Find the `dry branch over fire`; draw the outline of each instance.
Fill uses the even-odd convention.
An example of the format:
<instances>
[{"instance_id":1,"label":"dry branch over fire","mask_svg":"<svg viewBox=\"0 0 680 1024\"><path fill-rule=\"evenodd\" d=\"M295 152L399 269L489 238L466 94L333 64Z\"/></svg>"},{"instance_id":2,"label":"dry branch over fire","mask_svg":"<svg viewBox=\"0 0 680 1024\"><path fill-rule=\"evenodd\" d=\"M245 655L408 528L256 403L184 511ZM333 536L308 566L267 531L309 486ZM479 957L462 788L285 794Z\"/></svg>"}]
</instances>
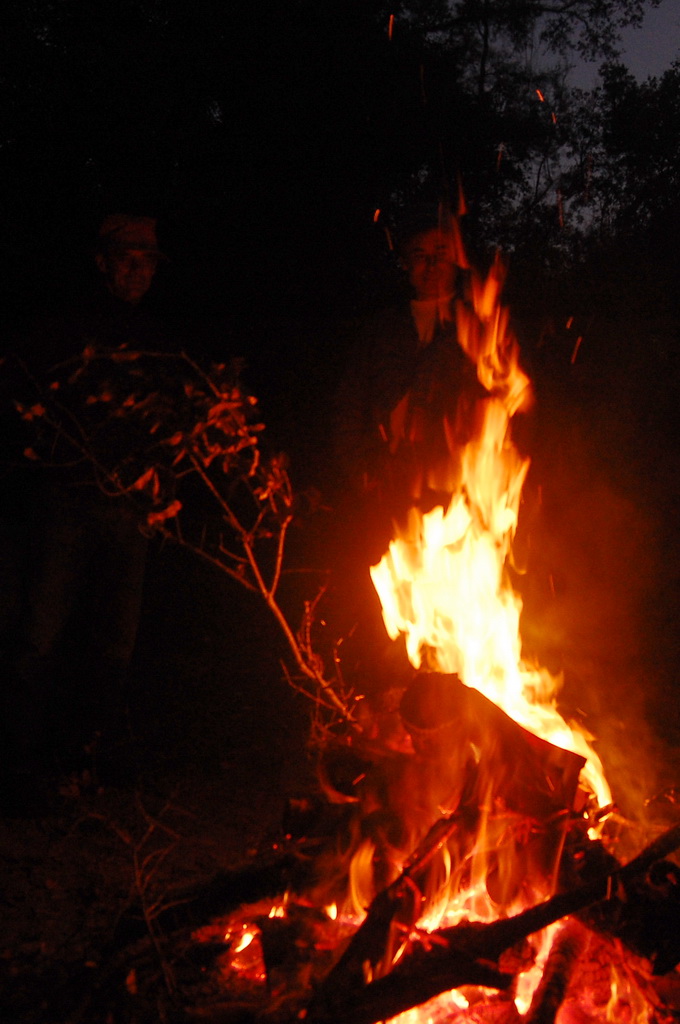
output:
<instances>
[{"instance_id":1,"label":"dry branch over fire","mask_svg":"<svg viewBox=\"0 0 680 1024\"><path fill-rule=\"evenodd\" d=\"M279 600L287 536L304 496L293 494L285 455L265 451L256 399L241 386L239 361L202 366L188 355L131 350L125 346L104 352L87 347L81 355L53 369L46 380L37 380L24 370L21 390L29 395L14 403L30 434L23 454L46 472L63 474L69 482L97 488L111 501L128 502L138 514L140 530L183 546L262 599L285 638L291 658L284 670L290 682L314 702L321 718L352 722L351 698L337 672L327 677L324 663L310 641L310 620L314 607L313 597L307 602L300 627L293 625Z\"/></svg>"}]
</instances>

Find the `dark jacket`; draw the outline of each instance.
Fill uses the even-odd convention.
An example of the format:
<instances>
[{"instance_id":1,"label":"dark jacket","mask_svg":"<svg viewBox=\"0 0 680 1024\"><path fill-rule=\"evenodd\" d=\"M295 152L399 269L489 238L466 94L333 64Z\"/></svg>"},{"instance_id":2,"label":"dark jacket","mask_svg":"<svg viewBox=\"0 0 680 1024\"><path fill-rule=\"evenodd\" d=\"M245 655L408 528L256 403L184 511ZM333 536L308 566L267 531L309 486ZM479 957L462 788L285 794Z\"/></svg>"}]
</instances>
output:
<instances>
[{"instance_id":1,"label":"dark jacket","mask_svg":"<svg viewBox=\"0 0 680 1024\"><path fill-rule=\"evenodd\" d=\"M384 492L405 492L409 498L417 498L423 488L431 488L439 467L451 462L451 445L460 446L472 430L470 419L476 399L486 394L477 380L475 367L457 342L455 322L439 328L430 342L424 345L420 343L409 305L386 310L368 320L359 331L354 352L337 392L334 443L337 464L347 483L358 490L376 488Z\"/></svg>"}]
</instances>

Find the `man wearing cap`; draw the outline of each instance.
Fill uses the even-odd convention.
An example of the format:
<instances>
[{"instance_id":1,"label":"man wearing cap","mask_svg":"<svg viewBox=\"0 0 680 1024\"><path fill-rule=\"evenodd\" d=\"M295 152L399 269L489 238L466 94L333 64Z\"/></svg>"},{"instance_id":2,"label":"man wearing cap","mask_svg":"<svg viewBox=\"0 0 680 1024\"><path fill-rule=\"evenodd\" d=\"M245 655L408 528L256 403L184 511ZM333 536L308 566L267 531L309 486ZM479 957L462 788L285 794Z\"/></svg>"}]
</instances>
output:
<instances>
[{"instance_id":1,"label":"man wearing cap","mask_svg":"<svg viewBox=\"0 0 680 1024\"><path fill-rule=\"evenodd\" d=\"M408 509L416 505L426 511L453 489L451 443L465 425L460 416L460 399L464 393L472 403L479 389L475 368L457 342L456 303L461 297L463 275L467 266L455 221L445 208L424 205L410 211L400 227L397 249L403 284L401 300L367 317L359 326L336 394L334 444L336 527L332 552L338 616L352 633L345 653L363 666L365 686L376 687L396 685L402 671L408 672L408 664L387 640L378 601L367 570L382 557L394 532L394 520L406 520Z\"/></svg>"},{"instance_id":2,"label":"man wearing cap","mask_svg":"<svg viewBox=\"0 0 680 1024\"><path fill-rule=\"evenodd\" d=\"M28 333L19 352L33 372L40 375L50 373L55 367L81 353L87 347L94 347L97 351L117 349L120 345L155 350L168 350L167 328L153 312L153 294L159 268L167 259L157 242L157 219L147 216L116 214L104 218L95 240L92 253L95 270L91 287L72 304L56 315L41 318Z\"/></svg>"},{"instance_id":3,"label":"man wearing cap","mask_svg":"<svg viewBox=\"0 0 680 1024\"><path fill-rule=\"evenodd\" d=\"M111 215L104 220L99 232L99 243L95 258L96 265L104 277L108 291L117 299L134 307L138 305L150 289L160 260L164 257L157 244L155 219L147 216Z\"/></svg>"},{"instance_id":4,"label":"man wearing cap","mask_svg":"<svg viewBox=\"0 0 680 1024\"><path fill-rule=\"evenodd\" d=\"M461 427L459 403L463 391L475 397L479 389L475 369L457 341L455 301L460 298L460 279L465 262L454 221L436 209L417 210L403 226L398 248L399 261L409 292L403 302L368 318L361 328L338 391L335 439L336 460L346 486L369 506L391 536L392 518L401 516L411 504L425 504L450 487L451 431ZM385 537L375 539L380 547Z\"/></svg>"},{"instance_id":5,"label":"man wearing cap","mask_svg":"<svg viewBox=\"0 0 680 1024\"><path fill-rule=\"evenodd\" d=\"M28 778L56 768L87 767L89 757L79 760L97 735L98 754L116 763L124 736L126 680L138 629L148 539L140 532L137 514L121 500L107 497L98 487L86 462L51 467L48 457L46 464L35 464L29 510L26 609L20 626L11 712L10 758L18 773ZM86 349L104 354L122 348L163 352L171 348L161 322L147 311L145 302L163 256L157 240L154 217L117 214L105 217L98 234L94 257L100 289L73 314L39 326L31 336L25 358L36 377L46 383L70 373L69 367ZM106 447L135 444L122 418L114 435L105 434L102 442Z\"/></svg>"}]
</instances>

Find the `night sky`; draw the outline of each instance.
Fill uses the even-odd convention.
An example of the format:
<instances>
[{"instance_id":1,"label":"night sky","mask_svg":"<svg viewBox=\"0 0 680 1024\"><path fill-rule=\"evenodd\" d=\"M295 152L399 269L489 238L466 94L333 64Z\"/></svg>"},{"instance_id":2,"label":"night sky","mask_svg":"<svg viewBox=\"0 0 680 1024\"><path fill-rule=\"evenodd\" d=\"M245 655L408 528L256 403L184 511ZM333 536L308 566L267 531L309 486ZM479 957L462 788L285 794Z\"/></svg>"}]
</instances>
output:
<instances>
[{"instance_id":1,"label":"night sky","mask_svg":"<svg viewBox=\"0 0 680 1024\"><path fill-rule=\"evenodd\" d=\"M622 33L622 60L639 81L663 74L680 55L680 8L676 0L662 0L661 6L648 9L641 28L627 28ZM590 88L598 83L597 65L581 64L575 68L571 79L574 85L584 88Z\"/></svg>"},{"instance_id":2,"label":"night sky","mask_svg":"<svg viewBox=\"0 0 680 1024\"><path fill-rule=\"evenodd\" d=\"M647 11L641 30L628 29L623 33L624 61L638 79L661 74L676 60L680 57L680 8L675 0L663 0L661 7Z\"/></svg>"}]
</instances>

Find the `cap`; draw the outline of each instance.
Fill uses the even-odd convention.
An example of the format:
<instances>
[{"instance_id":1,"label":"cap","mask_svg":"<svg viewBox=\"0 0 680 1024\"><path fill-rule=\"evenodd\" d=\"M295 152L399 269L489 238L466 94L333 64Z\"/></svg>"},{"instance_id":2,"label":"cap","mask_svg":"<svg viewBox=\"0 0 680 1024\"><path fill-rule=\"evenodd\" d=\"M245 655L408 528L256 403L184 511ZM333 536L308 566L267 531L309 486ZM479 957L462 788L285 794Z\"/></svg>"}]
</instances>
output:
<instances>
[{"instance_id":1,"label":"cap","mask_svg":"<svg viewBox=\"0 0 680 1024\"><path fill-rule=\"evenodd\" d=\"M100 249L117 250L140 250L160 256L164 256L158 245L156 234L156 219L148 216L135 216L123 214L116 214L105 217L99 231L99 245Z\"/></svg>"}]
</instances>

